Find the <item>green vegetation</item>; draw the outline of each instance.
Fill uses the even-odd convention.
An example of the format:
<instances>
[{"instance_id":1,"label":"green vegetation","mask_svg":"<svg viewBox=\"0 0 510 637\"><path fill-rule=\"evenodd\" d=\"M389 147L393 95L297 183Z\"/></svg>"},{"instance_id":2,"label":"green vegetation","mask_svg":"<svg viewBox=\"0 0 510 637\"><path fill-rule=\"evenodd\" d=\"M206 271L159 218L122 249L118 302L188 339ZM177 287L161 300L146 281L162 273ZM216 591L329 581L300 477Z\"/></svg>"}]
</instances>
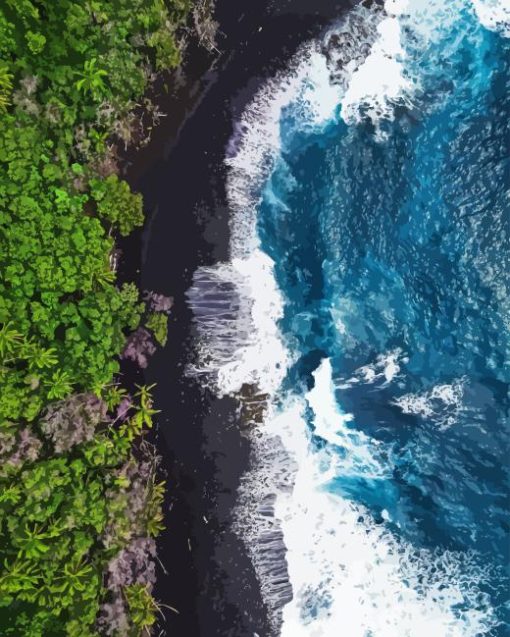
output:
<instances>
[{"instance_id":1,"label":"green vegetation","mask_svg":"<svg viewBox=\"0 0 510 637\"><path fill-rule=\"evenodd\" d=\"M146 323L147 326L152 332L156 341L163 346L167 343L168 327L168 318L165 313L157 312L152 312L149 316Z\"/></svg>"},{"instance_id":2,"label":"green vegetation","mask_svg":"<svg viewBox=\"0 0 510 637\"><path fill-rule=\"evenodd\" d=\"M161 528L162 486L155 481L157 460L142 435L154 416L149 389L141 387L132 398L115 382L119 356L129 334L138 327L144 308L134 284L115 286L115 234L127 235L143 222L141 197L119 178L117 146L143 140L143 127L132 112L157 70L178 65L181 56L176 32L189 12L191 0L5 0L0 7L0 624L2 635L43 637L111 635L115 637L149 635L158 609L150 593L154 579L154 537ZM158 342L165 343L168 316L163 312L150 312L147 325Z\"/></svg>"}]
</instances>

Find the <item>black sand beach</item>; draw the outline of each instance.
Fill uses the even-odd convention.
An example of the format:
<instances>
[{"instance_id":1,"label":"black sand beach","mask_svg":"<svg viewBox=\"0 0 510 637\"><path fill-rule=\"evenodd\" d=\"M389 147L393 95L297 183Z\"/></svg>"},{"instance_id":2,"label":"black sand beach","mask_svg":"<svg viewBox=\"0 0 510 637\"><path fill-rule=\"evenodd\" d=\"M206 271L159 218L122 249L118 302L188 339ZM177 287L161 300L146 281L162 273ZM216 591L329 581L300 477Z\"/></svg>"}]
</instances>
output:
<instances>
[{"instance_id":1,"label":"black sand beach","mask_svg":"<svg viewBox=\"0 0 510 637\"><path fill-rule=\"evenodd\" d=\"M238 403L232 399L217 399L183 373L193 354L192 316L184 297L197 267L228 259L229 230L224 187L224 153L234 123L259 86L283 66L301 43L319 32L346 8L346 3L333 0L288 0L248 3L231 0L217 0L216 18L220 24L217 58L191 43L187 51L181 86L159 102L167 115L148 146L130 156L127 175L132 187L144 194L148 219L142 235L131 239L124 246L120 277L139 281L141 287L174 296L175 303L170 320L168 345L154 356L145 374L146 383L156 382L155 405L161 412L154 438L168 474L166 529L158 541L160 562L156 595L163 605L164 618L160 623L161 633L178 637L267 637L272 634L253 568L241 540L231 531L229 524L240 476L247 467L249 456L248 440L240 433Z\"/></svg>"}]
</instances>

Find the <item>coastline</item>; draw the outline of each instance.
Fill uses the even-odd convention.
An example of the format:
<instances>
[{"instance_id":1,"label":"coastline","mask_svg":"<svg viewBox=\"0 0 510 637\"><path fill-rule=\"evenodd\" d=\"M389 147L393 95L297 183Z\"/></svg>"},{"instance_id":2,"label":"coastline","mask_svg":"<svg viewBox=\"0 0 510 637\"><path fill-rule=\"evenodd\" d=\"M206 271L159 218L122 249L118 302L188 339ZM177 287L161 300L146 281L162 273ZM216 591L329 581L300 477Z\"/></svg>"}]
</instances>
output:
<instances>
[{"instance_id":1,"label":"coastline","mask_svg":"<svg viewBox=\"0 0 510 637\"><path fill-rule=\"evenodd\" d=\"M303 1L291 0L274 9L268 4L246 8L219 0L215 16L220 24L219 56L215 60L191 42L183 65L184 81L175 93L163 98L162 110L168 113L147 147L128 153L126 176L132 188L143 193L148 219L143 232L124 242L119 277L137 281L141 289L151 289L174 297L175 303L170 317L168 345L156 353L144 375L147 383L157 382L154 405L161 411L152 439L162 456L168 482L165 515L166 529L158 539L160 566L155 593L165 617L160 623L161 634L219 636L272 635L257 579L241 539L229 527L241 475L248 469L250 444L239 428L240 406L233 398L216 399L197 382L183 375L186 364L193 358L194 337L191 313L184 298L195 270L202 265L210 265L228 259L229 231L225 192L224 153L236 119L264 81L282 68L303 41L317 34L343 10L333 1L325 0L309 14ZM135 381L136 372L125 365L123 373Z\"/></svg>"}]
</instances>

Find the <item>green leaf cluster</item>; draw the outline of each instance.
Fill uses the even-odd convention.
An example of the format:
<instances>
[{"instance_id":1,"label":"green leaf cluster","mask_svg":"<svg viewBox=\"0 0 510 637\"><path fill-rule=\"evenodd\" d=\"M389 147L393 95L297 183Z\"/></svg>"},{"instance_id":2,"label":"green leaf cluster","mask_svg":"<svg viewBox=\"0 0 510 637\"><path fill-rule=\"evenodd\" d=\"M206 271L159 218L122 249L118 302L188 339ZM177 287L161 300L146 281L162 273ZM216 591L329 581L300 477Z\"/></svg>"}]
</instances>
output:
<instances>
[{"instance_id":1,"label":"green leaf cluster","mask_svg":"<svg viewBox=\"0 0 510 637\"><path fill-rule=\"evenodd\" d=\"M105 573L110 560L135 537L154 535L161 529L163 487L150 475L136 519L129 510L131 481L124 468L139 463L140 438L155 416L149 389L142 387L132 399L114 381L127 335L138 327L144 308L134 284L115 285L115 235L126 235L143 223L142 200L118 175L116 140L129 140L133 109L142 96L154 70L179 64L180 54L177 32L191 8L191 0L7 0L0 5L0 623L2 634L20 637L96 637L102 632L97 621L99 609L108 595ZM96 394L110 416L73 438L74 430L67 431L70 443L56 450L55 435L74 424L59 415L54 406ZM122 595L130 615L130 635L146 635L153 622L155 605L148 588L128 585ZM150 328L161 343L167 338L163 319L156 315L149 317ZM114 412L121 402L128 402L127 416L120 418ZM52 436L46 435L49 410L53 415Z\"/></svg>"},{"instance_id":2,"label":"green leaf cluster","mask_svg":"<svg viewBox=\"0 0 510 637\"><path fill-rule=\"evenodd\" d=\"M168 315L163 312L150 312L145 324L153 333L156 340L161 346L165 346L167 341L168 333Z\"/></svg>"},{"instance_id":3,"label":"green leaf cluster","mask_svg":"<svg viewBox=\"0 0 510 637\"><path fill-rule=\"evenodd\" d=\"M111 175L102 180L96 179L91 180L91 193L96 203L98 212L102 218L106 219L113 225L119 229L121 235L125 236L131 233L133 229L143 223L143 208L141 195L132 193L127 183L121 180L115 175Z\"/></svg>"},{"instance_id":4,"label":"green leaf cluster","mask_svg":"<svg viewBox=\"0 0 510 637\"><path fill-rule=\"evenodd\" d=\"M131 614L134 623L139 630L143 632L150 628L156 622L156 613L158 609L150 593L145 586L138 584L133 584L126 588L126 595L127 601Z\"/></svg>"},{"instance_id":5,"label":"green leaf cluster","mask_svg":"<svg viewBox=\"0 0 510 637\"><path fill-rule=\"evenodd\" d=\"M10 94L12 90L12 76L6 64L2 63L0 66L0 112L5 112L9 103Z\"/></svg>"}]
</instances>

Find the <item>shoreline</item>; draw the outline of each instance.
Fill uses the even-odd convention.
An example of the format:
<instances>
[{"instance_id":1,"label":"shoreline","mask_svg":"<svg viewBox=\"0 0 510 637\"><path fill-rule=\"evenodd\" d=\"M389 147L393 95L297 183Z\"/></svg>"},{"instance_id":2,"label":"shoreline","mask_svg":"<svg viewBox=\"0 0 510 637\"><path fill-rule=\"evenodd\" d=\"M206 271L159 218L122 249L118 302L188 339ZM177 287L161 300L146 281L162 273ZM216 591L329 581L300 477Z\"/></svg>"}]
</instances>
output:
<instances>
[{"instance_id":1,"label":"shoreline","mask_svg":"<svg viewBox=\"0 0 510 637\"><path fill-rule=\"evenodd\" d=\"M224 153L236 120L261 85L284 66L302 42L317 34L344 10L331 0L325 0L309 14L303 1L291 0L276 9L266 5L245 9L226 1L218 0L215 18L220 22L221 37L218 46L223 53L215 60L192 42L183 66L185 84L163 100L163 110L168 113L147 147L128 153L126 177L132 188L143 193L147 217L144 230L123 243L119 278L138 281L140 289L151 289L174 297L175 303L169 320L169 338L166 347L157 351L144 375L147 383L157 382L154 406L162 411L151 437L163 459L163 468L168 476L165 509L166 529L158 540L158 555L161 562L154 596L162 602L165 619L159 623L163 634L212 637L216 635L237 637L272 634L256 575L243 543L229 527L241 475L248 469L250 444L239 428L239 403L231 398L217 399L193 379L184 376L184 368L193 356L193 324L185 296L197 267L228 260L229 232L224 183ZM130 380L141 376L125 366L123 372Z\"/></svg>"}]
</instances>

